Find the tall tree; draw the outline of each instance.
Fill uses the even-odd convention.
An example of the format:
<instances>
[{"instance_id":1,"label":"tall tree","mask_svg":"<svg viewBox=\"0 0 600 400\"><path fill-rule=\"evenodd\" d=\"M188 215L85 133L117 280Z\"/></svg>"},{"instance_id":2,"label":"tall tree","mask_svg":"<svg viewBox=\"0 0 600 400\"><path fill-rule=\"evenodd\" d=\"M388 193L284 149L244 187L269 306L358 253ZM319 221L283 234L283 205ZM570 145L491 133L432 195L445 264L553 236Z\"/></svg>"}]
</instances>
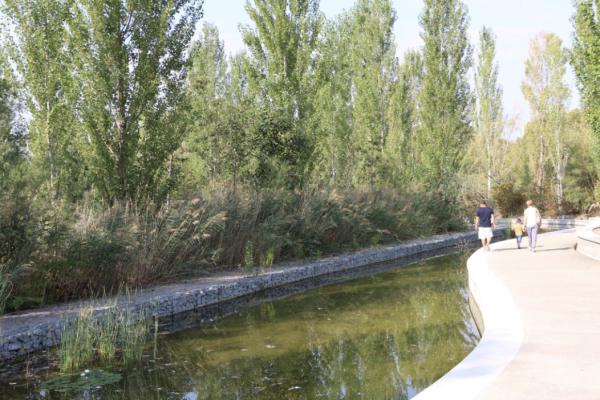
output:
<instances>
[{"instance_id":1,"label":"tall tree","mask_svg":"<svg viewBox=\"0 0 600 400\"><path fill-rule=\"evenodd\" d=\"M549 160L553 173L552 183L554 187L556 204L559 212L563 212L564 182L569 153L564 138L566 114L566 103L570 94L569 89L564 80L566 72L567 52L562 46L561 40L555 34L540 34L530 42L529 55L525 65L525 79L522 85L522 91L531 108L533 120L530 128L535 130L536 135L539 139L535 167L535 180L538 193L542 193L544 184L545 165Z\"/></svg>"},{"instance_id":2,"label":"tall tree","mask_svg":"<svg viewBox=\"0 0 600 400\"><path fill-rule=\"evenodd\" d=\"M68 37L67 25L71 17L70 9L73 2L69 0L4 0L1 12L8 17L4 32L7 57L16 68L13 75L21 90L31 117L28 131L34 163L45 178L52 198L68 193L81 176L81 167L79 155L79 137L76 132L73 109L76 95L74 83L70 72L71 60L66 48Z\"/></svg>"},{"instance_id":3,"label":"tall tree","mask_svg":"<svg viewBox=\"0 0 600 400\"><path fill-rule=\"evenodd\" d=\"M316 133L316 168L314 168L314 176L317 181L335 187L349 187L352 181L353 164L350 157L351 151L350 147L353 123L352 114L352 76L351 61L348 55L352 46L350 38L352 33L351 14L345 12L332 21L328 21L323 30L323 38L320 42L318 50L319 59L315 74L316 86L314 101L313 125Z\"/></svg>"},{"instance_id":4,"label":"tall tree","mask_svg":"<svg viewBox=\"0 0 600 400\"><path fill-rule=\"evenodd\" d=\"M576 12L573 18L573 23L575 31L571 62L574 68L586 116L594 133L595 162L597 166L600 165L600 53L600 0L577 0L575 4Z\"/></svg>"},{"instance_id":5,"label":"tall tree","mask_svg":"<svg viewBox=\"0 0 600 400\"><path fill-rule=\"evenodd\" d=\"M15 103L13 90L8 82L4 79L0 79L0 192L5 193L7 192L10 179L15 166L25 159L24 150L23 136L14 131L14 103Z\"/></svg>"},{"instance_id":6,"label":"tall tree","mask_svg":"<svg viewBox=\"0 0 600 400\"><path fill-rule=\"evenodd\" d=\"M350 53L353 79L352 91L353 109L353 135L352 142L357 153L355 176L358 184L365 183L372 185L380 181L384 163L384 153L389 132L389 122L386 118L397 70L393 29L396 16L390 0L359 0L352 12L352 45Z\"/></svg>"},{"instance_id":7,"label":"tall tree","mask_svg":"<svg viewBox=\"0 0 600 400\"><path fill-rule=\"evenodd\" d=\"M388 169L387 180L396 185L404 183L412 178L416 171L416 142L418 127L418 101L423 75L423 68L421 52L410 50L405 54L403 62L399 69L398 75L393 84L387 120L389 121L390 138L386 144L387 162Z\"/></svg>"},{"instance_id":8,"label":"tall tree","mask_svg":"<svg viewBox=\"0 0 600 400\"><path fill-rule=\"evenodd\" d=\"M484 27L479 34L480 46L477 58L477 64L475 68L475 123L476 139L474 143L477 148L475 153L481 155L478 164L483 166L486 182L486 190L487 198L491 198L493 182L497 177L500 160L501 141L503 130L502 90L498 83L498 67L495 61L495 41L494 36L490 29Z\"/></svg>"},{"instance_id":9,"label":"tall tree","mask_svg":"<svg viewBox=\"0 0 600 400\"><path fill-rule=\"evenodd\" d=\"M594 193L598 179L598 173L594 159L595 154L593 133L584 111L578 109L569 112L567 116L566 130L565 134L570 156L567 164L565 180L565 203L570 207L565 211L585 212L594 201Z\"/></svg>"},{"instance_id":10,"label":"tall tree","mask_svg":"<svg viewBox=\"0 0 600 400\"><path fill-rule=\"evenodd\" d=\"M188 162L199 167L199 171L188 170L195 175L204 175L211 183L215 183L216 179L222 176L221 166L222 162L223 133L217 130L224 108L227 85L227 61L224 50L224 42L220 39L218 29L213 25L205 23L198 39L192 46L191 53L192 66L188 74L189 95L192 117L192 124L191 129L186 139L186 147L188 151Z\"/></svg>"},{"instance_id":11,"label":"tall tree","mask_svg":"<svg viewBox=\"0 0 600 400\"><path fill-rule=\"evenodd\" d=\"M448 205L453 202L456 190L456 178L461 166L465 147L472 136L471 121L472 97L468 81L468 72L471 65L471 47L468 41L468 19L466 6L460 0L425 0L425 8L420 18L420 22L423 29L422 36L424 42L423 57L424 72L419 100L419 113L420 127L417 142L419 153L418 163L422 169L423 178L430 190L437 191Z\"/></svg>"},{"instance_id":12,"label":"tall tree","mask_svg":"<svg viewBox=\"0 0 600 400\"><path fill-rule=\"evenodd\" d=\"M91 166L97 188L107 201L132 201L140 203L163 197L169 188L172 156L181 143L186 121L179 112L185 104L185 78L188 61L187 50L201 12L202 0L161 1L145 0L136 1L116 0L103 1L83 0L77 3L71 30L73 36L72 45L76 63L76 72L82 93L80 111L86 134L91 141L95 158Z\"/></svg>"},{"instance_id":13,"label":"tall tree","mask_svg":"<svg viewBox=\"0 0 600 400\"><path fill-rule=\"evenodd\" d=\"M313 138L306 127L311 115L313 88L311 84L316 62L314 54L317 45L323 17L319 10L319 0L249 0L245 7L255 27L242 26L243 39L249 51L247 66L249 77L249 84L261 103L262 111L259 118L263 118L256 131L256 147L267 152L259 157L258 175L263 175L266 171L287 166L288 184L294 186L302 184L313 150ZM277 168L268 163L277 162Z\"/></svg>"},{"instance_id":14,"label":"tall tree","mask_svg":"<svg viewBox=\"0 0 600 400\"><path fill-rule=\"evenodd\" d=\"M246 70L244 65L245 57L242 53L228 59L224 55L223 43L219 38L216 27L205 25L203 32L192 51L193 66L189 74L189 82L192 128L187 135L182 147L185 165L184 189L195 191L208 180L213 186L231 182L235 192L238 183L249 167L250 145L248 137L252 127L251 118L254 108L253 99L248 95Z\"/></svg>"}]
</instances>

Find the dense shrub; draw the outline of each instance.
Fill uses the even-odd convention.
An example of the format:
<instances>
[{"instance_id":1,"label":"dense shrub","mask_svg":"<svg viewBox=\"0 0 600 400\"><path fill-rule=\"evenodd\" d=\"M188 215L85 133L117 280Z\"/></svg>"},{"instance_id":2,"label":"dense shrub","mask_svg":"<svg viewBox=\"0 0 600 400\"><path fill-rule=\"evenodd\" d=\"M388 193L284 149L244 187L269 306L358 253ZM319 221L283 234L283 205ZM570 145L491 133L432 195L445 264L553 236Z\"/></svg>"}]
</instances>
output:
<instances>
[{"instance_id":1,"label":"dense shrub","mask_svg":"<svg viewBox=\"0 0 600 400\"><path fill-rule=\"evenodd\" d=\"M29 245L31 258L20 261L28 266L11 278L9 310L38 304L99 296L115 292L124 287L135 288L223 269L245 267L269 267L273 262L317 256L432 234L458 227L458 218L448 218L436 197L415 191L409 194L392 191L355 191L346 193L318 191L298 192L286 190L265 190L260 192L248 191L206 193L186 200L174 201L160 209L140 211L126 205L117 205L103 211L82 207L58 215L48 212L28 221L22 228L28 231L33 244Z\"/></svg>"},{"instance_id":2,"label":"dense shrub","mask_svg":"<svg viewBox=\"0 0 600 400\"><path fill-rule=\"evenodd\" d=\"M494 187L493 194L497 207L503 216L512 216L521 214L525 207L526 198L522 191L516 188L512 182L500 184Z\"/></svg>"}]
</instances>

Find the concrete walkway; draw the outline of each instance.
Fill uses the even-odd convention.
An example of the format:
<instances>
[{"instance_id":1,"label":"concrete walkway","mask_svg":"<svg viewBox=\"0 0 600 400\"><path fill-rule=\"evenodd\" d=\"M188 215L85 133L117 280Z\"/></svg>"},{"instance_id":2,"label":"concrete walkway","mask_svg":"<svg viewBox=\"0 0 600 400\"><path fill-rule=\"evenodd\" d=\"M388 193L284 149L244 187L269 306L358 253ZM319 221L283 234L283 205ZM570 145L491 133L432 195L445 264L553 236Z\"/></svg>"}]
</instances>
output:
<instances>
[{"instance_id":1,"label":"concrete walkway","mask_svg":"<svg viewBox=\"0 0 600 400\"><path fill-rule=\"evenodd\" d=\"M486 400L549 399L600 399L600 263L584 256L573 249L577 240L575 233L557 233L540 235L536 254L525 249L517 250L513 240L496 244L494 251L487 255L488 267L506 286L511 293L522 322L524 335L522 344L516 356L500 374L477 398Z\"/></svg>"}]
</instances>

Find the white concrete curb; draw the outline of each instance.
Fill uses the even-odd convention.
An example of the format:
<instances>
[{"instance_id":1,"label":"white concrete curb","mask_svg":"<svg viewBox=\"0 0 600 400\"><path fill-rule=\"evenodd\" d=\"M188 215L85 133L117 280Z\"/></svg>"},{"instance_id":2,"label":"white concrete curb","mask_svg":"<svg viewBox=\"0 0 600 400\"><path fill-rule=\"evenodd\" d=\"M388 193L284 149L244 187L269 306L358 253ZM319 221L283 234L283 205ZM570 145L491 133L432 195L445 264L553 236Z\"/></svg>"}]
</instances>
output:
<instances>
[{"instance_id":1,"label":"white concrete curb","mask_svg":"<svg viewBox=\"0 0 600 400\"><path fill-rule=\"evenodd\" d=\"M577 234L578 240L577 251L587 257L600 262L600 236L593 230L600 228L600 218L593 218L583 227L577 228Z\"/></svg>"},{"instance_id":2,"label":"white concrete curb","mask_svg":"<svg viewBox=\"0 0 600 400\"><path fill-rule=\"evenodd\" d=\"M523 326L511 294L505 286L490 270L487 263L488 253L479 250L469 258L467 264L471 294L476 302L482 314L485 329L481 341L477 346L465 359L437 381L412 399L417 400L448 400L459 399L464 400L473 399L500 374L516 355L521 345L523 338ZM497 246L492 245L492 250Z\"/></svg>"}]
</instances>

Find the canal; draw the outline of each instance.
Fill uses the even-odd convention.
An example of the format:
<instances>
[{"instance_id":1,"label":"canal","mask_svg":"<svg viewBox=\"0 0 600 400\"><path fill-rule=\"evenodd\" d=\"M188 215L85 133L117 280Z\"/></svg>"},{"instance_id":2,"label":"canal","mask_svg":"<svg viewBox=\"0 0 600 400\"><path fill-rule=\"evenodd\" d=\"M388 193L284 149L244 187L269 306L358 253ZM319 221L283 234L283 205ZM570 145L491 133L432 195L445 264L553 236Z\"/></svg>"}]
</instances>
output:
<instances>
[{"instance_id":1,"label":"canal","mask_svg":"<svg viewBox=\"0 0 600 400\"><path fill-rule=\"evenodd\" d=\"M1 399L185 399L410 399L444 374L465 357L477 344L479 336L469 310L465 252L436 258L397 268L388 266L374 275L337 277L334 283L274 300L266 297L249 308L243 308L222 319L167 335L162 335L148 343L142 362L133 365L93 366L73 376L61 376L51 368L37 372L31 377L1 386Z\"/></svg>"}]
</instances>

